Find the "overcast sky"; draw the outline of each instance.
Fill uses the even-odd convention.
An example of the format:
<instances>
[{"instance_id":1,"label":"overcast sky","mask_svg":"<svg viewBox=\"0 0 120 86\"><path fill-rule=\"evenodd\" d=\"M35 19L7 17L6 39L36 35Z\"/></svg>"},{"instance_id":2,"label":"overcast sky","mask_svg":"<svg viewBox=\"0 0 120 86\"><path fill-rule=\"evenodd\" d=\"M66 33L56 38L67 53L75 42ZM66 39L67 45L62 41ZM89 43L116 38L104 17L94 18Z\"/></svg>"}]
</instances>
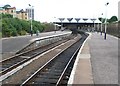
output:
<instances>
[{"instance_id":1,"label":"overcast sky","mask_svg":"<svg viewBox=\"0 0 120 86\"><path fill-rule=\"evenodd\" d=\"M105 16L105 11L106 7L105 5L108 1L109 3L109 5L107 7L107 17L110 18L110 17L116 15L114 16L118 16L118 1L120 1L120 0L0 0L0 6L2 6L6 4L10 4L13 8L14 5L17 9L24 9L28 7L28 4L32 4L30 5L34 6L35 12L35 20L43 22L48 22L53 21L54 17L58 17L56 18L62 17L66 18L71 17L76 18L74 17L85 18L95 18L100 17L102 13L104 14L103 17Z\"/></svg>"}]
</instances>

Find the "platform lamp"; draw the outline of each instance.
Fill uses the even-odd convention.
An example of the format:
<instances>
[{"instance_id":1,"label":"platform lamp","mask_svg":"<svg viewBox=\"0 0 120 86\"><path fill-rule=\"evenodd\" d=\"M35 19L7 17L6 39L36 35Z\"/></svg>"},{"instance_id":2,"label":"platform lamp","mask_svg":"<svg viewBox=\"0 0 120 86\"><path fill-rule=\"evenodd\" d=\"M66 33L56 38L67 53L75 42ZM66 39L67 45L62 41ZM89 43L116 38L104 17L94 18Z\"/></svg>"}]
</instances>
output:
<instances>
[{"instance_id":1,"label":"platform lamp","mask_svg":"<svg viewBox=\"0 0 120 86\"><path fill-rule=\"evenodd\" d=\"M61 30L63 26L63 22L65 18L59 18L59 19L61 22Z\"/></svg>"},{"instance_id":2,"label":"platform lamp","mask_svg":"<svg viewBox=\"0 0 120 86\"><path fill-rule=\"evenodd\" d=\"M54 21L55 31L56 34L56 28L57 30L56 25L56 17L54 17Z\"/></svg>"},{"instance_id":3,"label":"platform lamp","mask_svg":"<svg viewBox=\"0 0 120 86\"><path fill-rule=\"evenodd\" d=\"M104 5L106 6L105 17L105 29L104 38L106 41L106 37L107 25L107 7L109 4L109 2L108 2Z\"/></svg>"},{"instance_id":4,"label":"platform lamp","mask_svg":"<svg viewBox=\"0 0 120 86\"><path fill-rule=\"evenodd\" d=\"M31 22L31 30L30 28L31 32L31 37L33 35L32 30L33 32L33 29L32 26L33 28L32 23L32 12L33 6L29 4L27 5L29 5L31 9L30 10L31 14L30 12L31 15L29 15Z\"/></svg>"},{"instance_id":5,"label":"platform lamp","mask_svg":"<svg viewBox=\"0 0 120 86\"><path fill-rule=\"evenodd\" d=\"M0 31L2 34L2 12L0 10L0 29L1 27ZM0 37L1 39L2 37L3 36Z\"/></svg>"},{"instance_id":6,"label":"platform lamp","mask_svg":"<svg viewBox=\"0 0 120 86\"><path fill-rule=\"evenodd\" d=\"M93 27L95 31L95 20L97 19L94 18L90 20L93 21Z\"/></svg>"},{"instance_id":7,"label":"platform lamp","mask_svg":"<svg viewBox=\"0 0 120 86\"><path fill-rule=\"evenodd\" d=\"M103 20L102 16L101 18L101 36L102 34L102 30L103 24L102 26ZM103 16L103 12L101 15Z\"/></svg>"}]
</instances>

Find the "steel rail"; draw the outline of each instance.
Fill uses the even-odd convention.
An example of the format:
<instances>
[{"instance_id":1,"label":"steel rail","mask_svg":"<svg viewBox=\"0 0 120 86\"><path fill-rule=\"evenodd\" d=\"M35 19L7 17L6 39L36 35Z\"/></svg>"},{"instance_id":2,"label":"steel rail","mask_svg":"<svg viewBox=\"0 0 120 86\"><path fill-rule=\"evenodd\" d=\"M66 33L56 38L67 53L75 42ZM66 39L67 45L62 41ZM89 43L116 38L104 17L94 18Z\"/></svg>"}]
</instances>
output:
<instances>
[{"instance_id":1,"label":"steel rail","mask_svg":"<svg viewBox=\"0 0 120 86\"><path fill-rule=\"evenodd\" d=\"M30 82L30 80L31 80L40 72L44 70L48 65L49 63L50 65L52 61L54 61L57 57L58 56L65 51L66 51L66 49L70 48L70 47L76 43L76 42L70 46L63 51L62 51L55 56L51 59L45 64L41 67L35 72L27 79L19 86L23 86L28 85L26 84ZM72 60L75 56L79 50L81 46L81 44L75 51L71 57L69 58L71 58L68 62L60 76L58 80L57 81L56 86L58 86L62 79L65 73L65 72L67 69ZM81 40L80 38L79 42ZM78 41L77 40L77 42L78 42ZM82 41L82 43L83 43L83 42Z\"/></svg>"},{"instance_id":2,"label":"steel rail","mask_svg":"<svg viewBox=\"0 0 120 86\"><path fill-rule=\"evenodd\" d=\"M76 56L81 46L81 44L79 47L72 56L65 68L62 73L55 86L61 85L60 84L66 71L74 57Z\"/></svg>"},{"instance_id":3,"label":"steel rail","mask_svg":"<svg viewBox=\"0 0 120 86\"><path fill-rule=\"evenodd\" d=\"M3 75L17 67L28 61L37 56L43 53L44 52L45 52L51 49L60 44L59 42L57 45L53 46L48 49L46 49L42 51L41 52L34 55L29 58L25 59L24 59L21 61L7 68L2 71L0 71L0 74ZM18 57L33 51L38 49L40 48L38 48L33 50L31 51L32 50L28 51L24 52L26 53L22 53L18 55L16 55L12 58L12 57L4 61L4 62L7 61L16 57ZM63 43L69 40L63 40L65 41L61 43ZM2 62L1 64L3 64Z\"/></svg>"}]
</instances>

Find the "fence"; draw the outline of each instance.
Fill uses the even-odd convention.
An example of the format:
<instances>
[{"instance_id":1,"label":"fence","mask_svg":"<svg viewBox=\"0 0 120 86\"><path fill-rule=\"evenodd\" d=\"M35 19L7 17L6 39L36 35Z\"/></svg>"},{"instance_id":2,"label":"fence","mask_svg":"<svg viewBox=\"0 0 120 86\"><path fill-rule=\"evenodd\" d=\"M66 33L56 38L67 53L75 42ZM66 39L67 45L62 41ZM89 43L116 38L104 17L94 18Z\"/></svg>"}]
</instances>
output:
<instances>
[{"instance_id":1,"label":"fence","mask_svg":"<svg viewBox=\"0 0 120 86\"><path fill-rule=\"evenodd\" d=\"M117 22L113 23L107 24L107 32L106 30L107 34L113 35L120 38L120 34L119 36L120 32L120 21L119 23ZM105 29L105 24L103 24L102 33L104 33ZM101 31L101 30L101 26L98 31L98 28L95 29L99 32Z\"/></svg>"}]
</instances>

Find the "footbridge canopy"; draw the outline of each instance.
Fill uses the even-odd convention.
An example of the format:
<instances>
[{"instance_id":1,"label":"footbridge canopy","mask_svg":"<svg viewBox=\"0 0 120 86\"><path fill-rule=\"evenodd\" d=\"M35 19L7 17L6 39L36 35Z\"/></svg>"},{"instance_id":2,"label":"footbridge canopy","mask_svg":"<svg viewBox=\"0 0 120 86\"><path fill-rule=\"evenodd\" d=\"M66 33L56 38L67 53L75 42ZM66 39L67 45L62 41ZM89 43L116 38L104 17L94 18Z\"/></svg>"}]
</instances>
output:
<instances>
[{"instance_id":1,"label":"footbridge canopy","mask_svg":"<svg viewBox=\"0 0 120 86\"><path fill-rule=\"evenodd\" d=\"M67 28L71 29L69 28L84 28L89 27L90 28L98 26L100 23L101 25L101 21L99 19L95 18L55 18L53 22L54 24L61 25L61 27Z\"/></svg>"}]
</instances>

